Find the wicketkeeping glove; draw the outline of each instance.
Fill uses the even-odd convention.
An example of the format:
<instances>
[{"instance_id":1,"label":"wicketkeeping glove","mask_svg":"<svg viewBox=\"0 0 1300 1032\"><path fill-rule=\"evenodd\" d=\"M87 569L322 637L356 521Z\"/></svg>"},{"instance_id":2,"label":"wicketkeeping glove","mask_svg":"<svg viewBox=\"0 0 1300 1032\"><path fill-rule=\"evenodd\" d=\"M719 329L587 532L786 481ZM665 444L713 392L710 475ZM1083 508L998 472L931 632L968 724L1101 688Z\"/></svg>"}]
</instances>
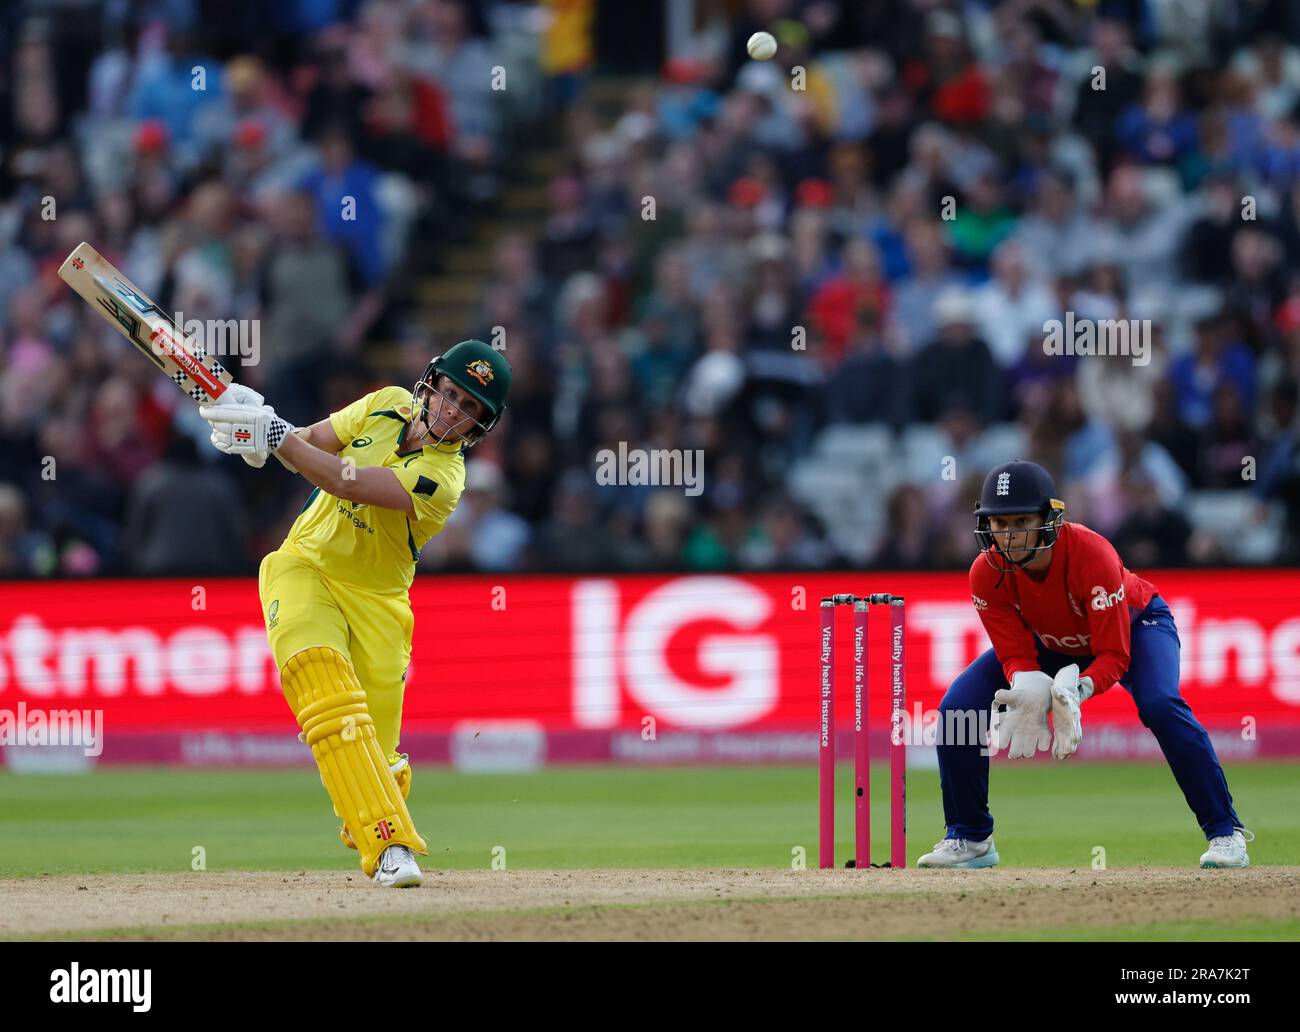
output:
<instances>
[{"instance_id":1,"label":"wicketkeeping glove","mask_svg":"<svg viewBox=\"0 0 1300 1032\"><path fill-rule=\"evenodd\" d=\"M1079 676L1078 664L1068 664L1059 671L1053 680L1051 691L1052 720L1054 731L1052 750L1055 759L1065 759L1077 750L1082 738L1081 713L1081 702L1091 697L1094 687L1091 678Z\"/></svg>"},{"instance_id":2,"label":"wicketkeeping glove","mask_svg":"<svg viewBox=\"0 0 1300 1032\"><path fill-rule=\"evenodd\" d=\"M1052 677L1040 671L1024 671L1013 676L1011 688L995 692L988 746L994 752L1008 749L1008 758L1031 758L1037 751L1049 749L1051 740L1047 713L1051 705ZM1006 705L1006 712L998 710L1000 705Z\"/></svg>"}]
</instances>

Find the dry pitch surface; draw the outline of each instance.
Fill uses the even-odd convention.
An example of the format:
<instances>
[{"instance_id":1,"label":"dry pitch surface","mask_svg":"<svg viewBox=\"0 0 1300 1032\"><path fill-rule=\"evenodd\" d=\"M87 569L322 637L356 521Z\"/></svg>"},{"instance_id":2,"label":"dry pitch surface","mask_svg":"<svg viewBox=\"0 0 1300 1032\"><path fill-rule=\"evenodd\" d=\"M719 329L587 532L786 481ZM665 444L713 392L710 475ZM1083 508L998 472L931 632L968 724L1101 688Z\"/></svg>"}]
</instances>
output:
<instances>
[{"instance_id":1,"label":"dry pitch surface","mask_svg":"<svg viewBox=\"0 0 1300 1032\"><path fill-rule=\"evenodd\" d=\"M0 881L0 938L271 940L698 940L956 938L1295 938L1300 927L1300 867L1273 866L1234 871L1147 868L1095 871L1086 868L967 871L590 870L429 871L421 889L383 891L367 884L360 875L329 871L50 876Z\"/></svg>"}]
</instances>

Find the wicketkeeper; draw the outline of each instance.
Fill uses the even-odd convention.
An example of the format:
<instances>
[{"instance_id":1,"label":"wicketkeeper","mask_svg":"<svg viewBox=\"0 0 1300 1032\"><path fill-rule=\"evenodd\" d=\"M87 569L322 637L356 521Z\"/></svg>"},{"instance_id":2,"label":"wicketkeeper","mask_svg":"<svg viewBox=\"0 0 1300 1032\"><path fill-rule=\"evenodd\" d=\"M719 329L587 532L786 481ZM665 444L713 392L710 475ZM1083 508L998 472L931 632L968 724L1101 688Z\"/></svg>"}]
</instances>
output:
<instances>
[{"instance_id":1,"label":"wicketkeeper","mask_svg":"<svg viewBox=\"0 0 1300 1032\"><path fill-rule=\"evenodd\" d=\"M511 368L502 355L481 341L467 339L433 360L412 390L387 386L304 429L291 428L254 390L232 389L233 403L202 407L215 448L260 467L271 453L316 486L280 548L263 558L258 583L270 647L280 672L283 691L319 767L321 778L342 822L342 842L359 850L362 871L377 884L398 887L419 885L423 876L412 852L428 853L406 806L412 778L408 757L398 752L402 706L414 622L408 594L422 546L443 527L459 501L465 482L464 450L481 440L502 417L511 382Z\"/></svg>"},{"instance_id":2,"label":"wicketkeeper","mask_svg":"<svg viewBox=\"0 0 1300 1032\"><path fill-rule=\"evenodd\" d=\"M1213 744L1179 692L1180 643L1172 612L1152 584L1125 568L1108 540L1080 524L1067 522L1049 473L1034 463L1017 461L997 467L986 478L975 514L980 552L968 572L973 603L993 645L955 679L940 704L938 757L947 836L917 862L920 867L988 868L999 862L988 803L989 749L971 730L969 715L992 712L989 747L1019 759L1050 748L1058 760L1076 751L1082 736L1081 705L1119 684L1131 694L1142 722L1154 735L1210 846L1200 859L1201 867L1247 867L1249 862L1244 834Z\"/></svg>"}]
</instances>

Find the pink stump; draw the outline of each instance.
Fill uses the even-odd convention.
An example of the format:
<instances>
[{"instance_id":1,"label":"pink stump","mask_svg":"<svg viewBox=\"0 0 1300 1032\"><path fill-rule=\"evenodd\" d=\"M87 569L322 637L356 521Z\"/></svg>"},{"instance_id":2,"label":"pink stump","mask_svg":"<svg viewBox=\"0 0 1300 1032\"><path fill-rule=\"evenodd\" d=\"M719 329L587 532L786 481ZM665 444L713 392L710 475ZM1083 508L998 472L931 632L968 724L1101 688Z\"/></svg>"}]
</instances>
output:
<instances>
[{"instance_id":1,"label":"pink stump","mask_svg":"<svg viewBox=\"0 0 1300 1032\"><path fill-rule=\"evenodd\" d=\"M869 679L866 660L868 633L868 602L864 599L854 602L854 698L855 768L855 867L861 869L870 868L870 760L869 737Z\"/></svg>"},{"instance_id":2,"label":"pink stump","mask_svg":"<svg viewBox=\"0 0 1300 1032\"><path fill-rule=\"evenodd\" d=\"M906 866L906 749L904 722L906 706L904 662L905 619L903 599L895 598L890 604L891 622L890 656L892 673L891 688L890 756L891 790L891 868L902 868Z\"/></svg>"},{"instance_id":3,"label":"pink stump","mask_svg":"<svg viewBox=\"0 0 1300 1032\"><path fill-rule=\"evenodd\" d=\"M834 602L822 601L821 607L820 668L820 696L821 718L819 746L819 867L830 868L834 866L835 820L835 725L834 702L834 663L835 607Z\"/></svg>"}]
</instances>

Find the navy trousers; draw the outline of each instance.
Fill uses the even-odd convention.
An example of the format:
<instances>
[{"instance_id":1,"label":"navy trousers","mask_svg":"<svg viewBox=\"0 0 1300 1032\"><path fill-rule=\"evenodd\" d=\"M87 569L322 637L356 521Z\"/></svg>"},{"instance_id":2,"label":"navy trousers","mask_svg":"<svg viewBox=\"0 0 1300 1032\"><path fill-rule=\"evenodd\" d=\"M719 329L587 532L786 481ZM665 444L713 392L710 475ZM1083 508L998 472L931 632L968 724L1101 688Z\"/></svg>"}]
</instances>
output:
<instances>
[{"instance_id":1,"label":"navy trousers","mask_svg":"<svg viewBox=\"0 0 1300 1032\"><path fill-rule=\"evenodd\" d=\"M1119 683L1133 696L1141 722L1154 734L1177 782L1207 838L1229 834L1240 825L1224 774L1208 734L1179 693L1180 643L1170 607L1158 594L1132 621L1130 667ZM995 692L1009 686L994 650L989 648L956 678L941 701L937 752L948 838L984 839L993 833L994 823L988 804L989 758L979 741L945 742L945 733L970 723L961 716L990 710ZM1074 661L1084 673L1093 657L1072 657L1046 649L1039 640L1039 669L1051 675ZM1088 705L1083 706L1084 733L1086 742Z\"/></svg>"}]
</instances>

